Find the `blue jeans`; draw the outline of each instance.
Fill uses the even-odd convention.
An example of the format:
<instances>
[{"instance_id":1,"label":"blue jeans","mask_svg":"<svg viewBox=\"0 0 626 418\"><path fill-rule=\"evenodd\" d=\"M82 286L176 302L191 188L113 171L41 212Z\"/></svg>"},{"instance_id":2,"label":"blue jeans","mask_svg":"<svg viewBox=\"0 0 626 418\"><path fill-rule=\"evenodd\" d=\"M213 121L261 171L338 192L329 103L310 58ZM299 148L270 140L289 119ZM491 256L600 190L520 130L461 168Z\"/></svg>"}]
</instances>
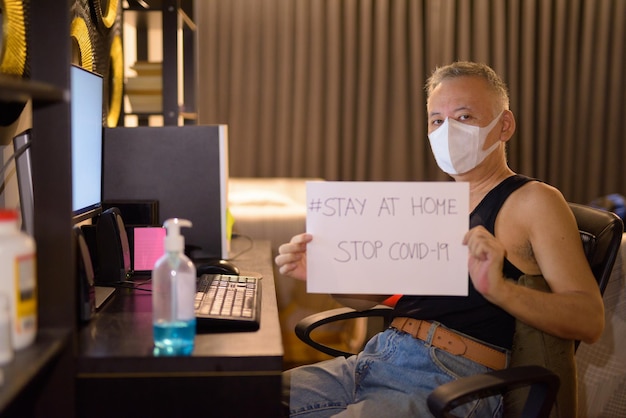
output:
<instances>
[{"instance_id":1,"label":"blue jeans","mask_svg":"<svg viewBox=\"0 0 626 418\"><path fill-rule=\"evenodd\" d=\"M387 417L431 417L426 402L427 397L436 387L459 377L486 372L491 369L463 357L450 354L412 336L394 329L387 329L372 338L360 354L346 358L340 357L315 364L298 367L284 373L284 402L289 404L289 414L293 417L360 417L382 418ZM502 403L500 395L471 402L455 409L455 415L466 417L501 417ZM434 323L429 333L430 337L439 324Z\"/></svg>"}]
</instances>

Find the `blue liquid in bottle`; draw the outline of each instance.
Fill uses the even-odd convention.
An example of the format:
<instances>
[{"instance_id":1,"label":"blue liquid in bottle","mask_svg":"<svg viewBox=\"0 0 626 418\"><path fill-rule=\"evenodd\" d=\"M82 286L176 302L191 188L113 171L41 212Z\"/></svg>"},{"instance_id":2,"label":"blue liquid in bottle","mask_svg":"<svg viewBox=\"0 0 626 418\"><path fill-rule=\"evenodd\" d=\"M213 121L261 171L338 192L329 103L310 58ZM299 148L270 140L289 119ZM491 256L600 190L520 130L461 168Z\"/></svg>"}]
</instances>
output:
<instances>
[{"instance_id":1,"label":"blue liquid in bottle","mask_svg":"<svg viewBox=\"0 0 626 418\"><path fill-rule=\"evenodd\" d=\"M196 330L196 322L194 308L194 303L196 291L196 268L189 258L184 255L184 239L178 230L182 226L191 226L190 221L176 218L165 220L164 226L168 229L167 235L164 241L165 253L155 264L152 274L152 293L154 356L184 356L189 355L193 352Z\"/></svg>"},{"instance_id":2,"label":"blue liquid in bottle","mask_svg":"<svg viewBox=\"0 0 626 418\"><path fill-rule=\"evenodd\" d=\"M154 339L155 346L154 349L154 355L163 356L191 355L194 345L194 339L196 332L196 319L186 321L166 322L155 323L153 327Z\"/></svg>"}]
</instances>

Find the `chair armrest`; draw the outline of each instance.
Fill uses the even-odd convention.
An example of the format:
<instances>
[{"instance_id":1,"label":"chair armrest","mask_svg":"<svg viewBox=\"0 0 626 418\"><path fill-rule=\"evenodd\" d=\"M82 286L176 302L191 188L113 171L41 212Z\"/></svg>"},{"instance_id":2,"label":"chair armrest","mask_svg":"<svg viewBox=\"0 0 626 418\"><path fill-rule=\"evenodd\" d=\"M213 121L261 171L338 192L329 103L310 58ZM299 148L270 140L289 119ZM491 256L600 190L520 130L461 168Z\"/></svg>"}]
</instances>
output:
<instances>
[{"instance_id":1,"label":"chair armrest","mask_svg":"<svg viewBox=\"0 0 626 418\"><path fill-rule=\"evenodd\" d=\"M335 357L339 356L348 357L354 354L333 348L313 340L311 334L314 330L322 325L338 321L364 317L384 317L387 323L393 309L385 305L378 305L370 309L362 311L358 311L349 307L338 308L310 315L300 320L297 324L295 330L296 335L304 342L314 348L324 353Z\"/></svg>"},{"instance_id":2,"label":"chair armrest","mask_svg":"<svg viewBox=\"0 0 626 418\"><path fill-rule=\"evenodd\" d=\"M526 386L530 386L530 391L521 417L548 417L557 394L560 383L558 376L549 370L539 366L530 366L521 366L460 378L454 381L441 385L430 394L427 400L428 407L435 417L454 417L449 411L472 400L505 393L509 390Z\"/></svg>"}]
</instances>

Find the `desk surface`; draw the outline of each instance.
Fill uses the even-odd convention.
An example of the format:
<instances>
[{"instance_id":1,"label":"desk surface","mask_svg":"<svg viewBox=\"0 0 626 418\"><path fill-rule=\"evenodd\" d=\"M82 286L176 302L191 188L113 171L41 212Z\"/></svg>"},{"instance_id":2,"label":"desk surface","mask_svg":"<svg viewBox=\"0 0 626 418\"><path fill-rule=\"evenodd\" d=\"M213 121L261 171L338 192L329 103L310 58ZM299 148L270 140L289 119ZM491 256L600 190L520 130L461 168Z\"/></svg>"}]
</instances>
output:
<instances>
[{"instance_id":1,"label":"desk surface","mask_svg":"<svg viewBox=\"0 0 626 418\"><path fill-rule=\"evenodd\" d=\"M84 409L89 407L88 397L90 393L132 390L134 399L140 399L143 395L138 387L143 389L148 403L154 405L159 396L154 390L163 387L170 391L185 392L187 397L199 396L188 392L211 388L216 391L234 389L243 384L258 393L259 400L265 402L270 398L269 409L278 404L283 353L269 241L255 241L251 250L240 255L233 260L243 273L254 272L262 275L262 305L260 330L251 332L213 333L200 333L196 335L194 350L190 357L154 357L153 350L151 292L120 288L88 324L79 332L77 375L80 380L79 391L84 390L79 397ZM249 245L245 240L234 240L232 252L234 256ZM225 411L235 411L231 407L223 406ZM165 398L163 407L167 407L168 398L169 394ZM128 405L124 405L124 410L130 413Z\"/></svg>"},{"instance_id":2,"label":"desk surface","mask_svg":"<svg viewBox=\"0 0 626 418\"><path fill-rule=\"evenodd\" d=\"M174 363L179 371L192 370L197 372L200 364L202 370L271 370L278 371L282 369L282 357L283 353L272 265L270 245L267 241L254 242L251 250L244 253L233 261L243 273L254 272L262 275L262 306L260 330L253 332L214 333L200 333L196 335L194 351L189 358L180 357L170 358L153 356L152 321L152 308L151 293L147 291L123 289L117 289L116 293L96 315L94 319L81 330L79 338L79 373L120 372L126 373L154 371L154 360L161 360L165 363ZM248 242L233 242L233 254L243 250ZM101 361L105 358L115 358L114 365Z\"/></svg>"}]
</instances>

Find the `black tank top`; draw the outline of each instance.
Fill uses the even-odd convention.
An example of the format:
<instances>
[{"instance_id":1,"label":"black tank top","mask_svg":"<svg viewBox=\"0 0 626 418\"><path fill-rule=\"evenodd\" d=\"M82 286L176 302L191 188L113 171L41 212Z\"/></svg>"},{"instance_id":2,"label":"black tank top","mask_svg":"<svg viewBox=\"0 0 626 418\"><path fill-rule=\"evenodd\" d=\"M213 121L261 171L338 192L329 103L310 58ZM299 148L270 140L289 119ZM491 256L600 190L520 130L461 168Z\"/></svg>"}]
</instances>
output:
<instances>
[{"instance_id":1,"label":"black tank top","mask_svg":"<svg viewBox=\"0 0 626 418\"><path fill-rule=\"evenodd\" d=\"M468 276L469 288L469 296L403 296L396 305L393 316L408 317L439 322L448 327L478 339L507 349L511 349L515 324L515 319L505 311L487 301L474 287ZM481 224L494 235L495 221L498 213L507 198L516 190L533 179L520 175L515 175L506 179L489 192L470 215L470 228ZM503 269L504 276L509 279L518 280L523 273L505 258Z\"/></svg>"}]
</instances>

